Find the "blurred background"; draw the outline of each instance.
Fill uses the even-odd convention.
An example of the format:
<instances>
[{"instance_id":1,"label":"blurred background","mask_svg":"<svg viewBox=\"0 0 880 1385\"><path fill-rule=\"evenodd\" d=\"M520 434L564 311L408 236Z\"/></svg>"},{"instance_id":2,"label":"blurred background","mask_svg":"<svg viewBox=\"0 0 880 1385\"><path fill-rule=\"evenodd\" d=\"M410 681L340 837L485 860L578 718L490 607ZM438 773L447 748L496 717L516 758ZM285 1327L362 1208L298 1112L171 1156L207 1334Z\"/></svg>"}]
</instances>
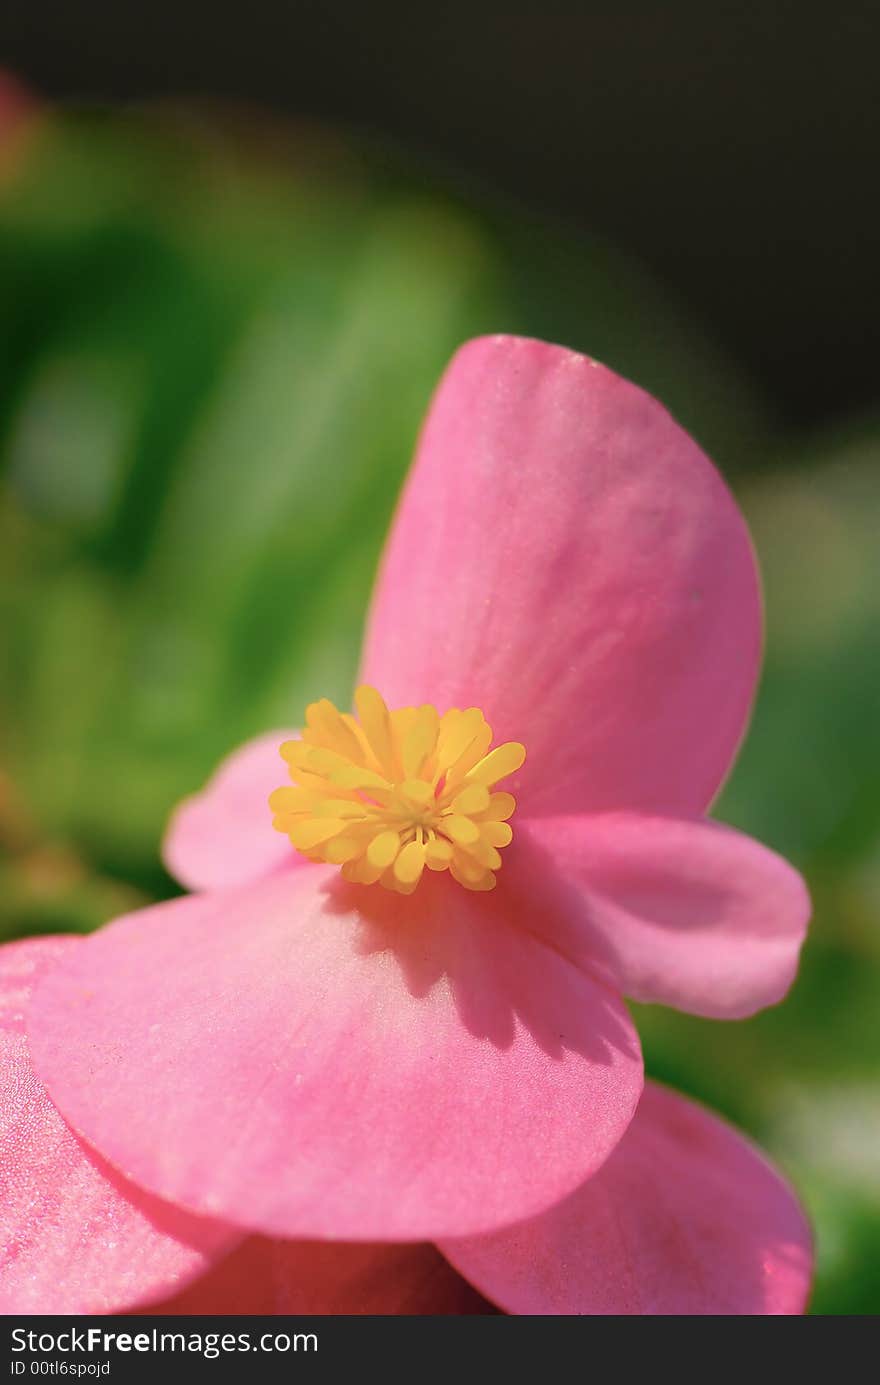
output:
<instances>
[{"instance_id":1,"label":"blurred background","mask_svg":"<svg viewBox=\"0 0 880 1385\"><path fill-rule=\"evenodd\" d=\"M470 5L426 20L378 5L363 11L254 0L243 15L160 1L140 11L83 0L74 8L33 0L0 20L0 603L0 936L93 928L120 911L175 892L156 854L166 814L239 740L290 720L314 695L348 699L372 571L429 393L453 348L476 332L519 331L592 353L658 395L714 456L747 511L763 568L768 612L767 660L752 731L716 813L785 853L808 875L817 912L799 980L784 1006L745 1023L721 1025L642 1007L639 1014L649 1071L715 1106L757 1137L798 1182L820 1245L814 1313L880 1312L880 263L878 10L766 5L749 15L695 4L586 3L569 13Z\"/></svg>"}]
</instances>

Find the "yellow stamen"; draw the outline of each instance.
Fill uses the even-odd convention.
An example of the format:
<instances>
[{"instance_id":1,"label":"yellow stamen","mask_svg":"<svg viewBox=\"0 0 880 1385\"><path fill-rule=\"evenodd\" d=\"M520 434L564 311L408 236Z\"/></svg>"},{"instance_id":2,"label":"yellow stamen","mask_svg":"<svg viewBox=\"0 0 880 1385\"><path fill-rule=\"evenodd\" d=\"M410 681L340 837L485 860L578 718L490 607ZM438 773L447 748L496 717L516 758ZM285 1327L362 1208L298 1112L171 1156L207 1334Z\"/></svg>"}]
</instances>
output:
<instances>
[{"instance_id":1,"label":"yellow stamen","mask_svg":"<svg viewBox=\"0 0 880 1385\"><path fill-rule=\"evenodd\" d=\"M356 720L325 699L308 706L301 740L287 742L280 748L293 784L277 788L270 797L274 828L286 834L294 847L310 859L339 865L346 879L361 884L379 883L404 895L414 892L426 867L433 872L446 872L466 889L480 891L492 890L501 861L499 850L510 843L513 834L508 822L516 806L511 793L493 790L496 783L519 770L525 759L525 748L515 741L491 748L492 732L479 708L452 709L441 716L432 705L389 710L377 690L363 685L355 693Z\"/></svg>"}]
</instances>

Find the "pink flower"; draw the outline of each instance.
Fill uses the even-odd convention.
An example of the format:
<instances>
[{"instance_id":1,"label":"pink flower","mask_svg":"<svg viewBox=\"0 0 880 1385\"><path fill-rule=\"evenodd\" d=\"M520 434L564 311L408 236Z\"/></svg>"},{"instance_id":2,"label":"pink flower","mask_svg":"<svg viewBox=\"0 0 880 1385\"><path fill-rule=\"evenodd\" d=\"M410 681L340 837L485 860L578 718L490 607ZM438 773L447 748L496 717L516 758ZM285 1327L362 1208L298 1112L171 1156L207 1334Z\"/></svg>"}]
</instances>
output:
<instances>
[{"instance_id":1,"label":"pink flower","mask_svg":"<svg viewBox=\"0 0 880 1385\"><path fill-rule=\"evenodd\" d=\"M0 946L0 1303L2 1314L108 1312L164 1294L199 1275L241 1238L239 1232L164 1204L129 1184L75 1136L57 1113L31 1068L25 1034L25 1014L35 979L70 950L82 945L76 938L39 938Z\"/></svg>"},{"instance_id":2,"label":"pink flower","mask_svg":"<svg viewBox=\"0 0 880 1385\"><path fill-rule=\"evenodd\" d=\"M355 1245L270 1241L172 1207L134 1187L79 1140L59 1116L30 1067L23 1020L36 977L82 940L61 937L32 939L0 946L0 1313L83 1314L133 1310L150 1304L155 1313L419 1313L442 1314L494 1311L433 1247L425 1245Z\"/></svg>"},{"instance_id":3,"label":"pink flower","mask_svg":"<svg viewBox=\"0 0 880 1385\"><path fill-rule=\"evenodd\" d=\"M278 787L282 732L244 747L173 821L166 857L185 885L205 892L127 916L62 956L36 989L29 1026L35 1065L61 1111L100 1152L149 1191L183 1207L279 1238L504 1242L503 1227L537 1217L569 1198L598 1197L595 1175L626 1132L642 1089L641 1055L622 993L718 1017L742 1016L781 998L792 979L809 909L801 878L770 851L702 817L727 769L748 716L760 651L760 608L753 557L743 521L717 472L656 401L591 361L542 343L494 337L469 343L455 358L437 393L383 561L369 622L361 676L401 713L390 724L372 692L360 694L360 722L316 703L301 745L286 749L297 787L275 796L276 822L296 843L263 828L266 797ZM651 1120L677 1098L653 1093L646 1106ZM500 828L515 798L511 844ZM488 725L507 750L488 753Z\"/></svg>"},{"instance_id":4,"label":"pink flower","mask_svg":"<svg viewBox=\"0 0 880 1385\"><path fill-rule=\"evenodd\" d=\"M761 1157L719 1120L662 1088L648 1084L634 1121L600 1173L563 1202L526 1224L445 1246L446 1258L430 1245L284 1241L249 1235L169 1206L134 1187L85 1146L61 1120L31 1069L22 1025L31 989L40 973L83 943L75 938L13 942L0 950L0 1312L78 1314L135 1310L164 1314L458 1314L496 1311L478 1287L505 1311L514 1313L789 1314L802 1311L808 1289L811 1257L808 1231L793 1196Z\"/></svg>"}]
</instances>

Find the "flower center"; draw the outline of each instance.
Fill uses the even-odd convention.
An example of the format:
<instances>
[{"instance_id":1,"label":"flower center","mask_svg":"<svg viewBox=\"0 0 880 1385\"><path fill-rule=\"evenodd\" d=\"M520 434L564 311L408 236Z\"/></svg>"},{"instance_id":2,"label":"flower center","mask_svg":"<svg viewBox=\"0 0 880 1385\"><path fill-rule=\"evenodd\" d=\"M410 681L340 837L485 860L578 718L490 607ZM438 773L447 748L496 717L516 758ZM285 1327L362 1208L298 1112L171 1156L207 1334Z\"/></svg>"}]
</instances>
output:
<instances>
[{"instance_id":1,"label":"flower center","mask_svg":"<svg viewBox=\"0 0 880 1385\"><path fill-rule=\"evenodd\" d=\"M293 846L311 860L339 864L346 879L361 883L378 883L404 894L413 893L426 867L435 871L448 870L458 883L471 890L492 890L501 861L499 850L511 843L512 831L508 822L517 804L510 793L492 791L497 783L522 767L526 748L514 741L490 749L493 734L480 709L450 710L441 716L432 705L389 710L378 692L365 684L355 694L357 717L341 712L326 698L309 706L301 739L284 743L280 749L294 784L277 788L270 797L274 827L288 836Z\"/></svg>"}]
</instances>

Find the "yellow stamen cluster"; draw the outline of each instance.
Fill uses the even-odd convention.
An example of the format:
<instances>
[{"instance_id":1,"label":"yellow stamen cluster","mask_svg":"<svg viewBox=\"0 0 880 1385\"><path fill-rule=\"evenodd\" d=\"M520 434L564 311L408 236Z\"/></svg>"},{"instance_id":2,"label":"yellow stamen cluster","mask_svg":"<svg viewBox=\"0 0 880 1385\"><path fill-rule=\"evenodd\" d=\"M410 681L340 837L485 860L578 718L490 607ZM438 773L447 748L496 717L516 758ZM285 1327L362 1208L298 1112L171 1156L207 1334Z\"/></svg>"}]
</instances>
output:
<instances>
[{"instance_id":1,"label":"yellow stamen cluster","mask_svg":"<svg viewBox=\"0 0 880 1385\"><path fill-rule=\"evenodd\" d=\"M453 709L442 715L431 705L390 710L374 688L361 685L355 695L357 717L341 712L327 699L309 705L302 737L280 746L294 784L277 788L270 797L275 829L287 834L293 846L311 860L338 864L348 881L378 883L406 895L415 891L424 870L448 871L458 883L471 890L492 890L501 861L499 851L513 839L508 820L515 809L515 799L508 792L493 792L494 784L520 769L525 759L525 747L512 741L491 749L492 731L479 708Z\"/></svg>"}]
</instances>

